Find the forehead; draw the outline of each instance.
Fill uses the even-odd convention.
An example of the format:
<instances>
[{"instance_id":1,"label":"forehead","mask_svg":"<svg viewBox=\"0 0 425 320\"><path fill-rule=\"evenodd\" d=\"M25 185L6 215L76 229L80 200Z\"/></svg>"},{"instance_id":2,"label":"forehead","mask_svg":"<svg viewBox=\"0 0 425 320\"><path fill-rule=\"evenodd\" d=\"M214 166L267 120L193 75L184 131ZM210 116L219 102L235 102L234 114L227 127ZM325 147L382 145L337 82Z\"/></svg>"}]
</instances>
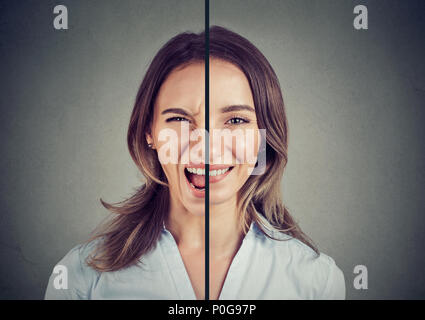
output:
<instances>
[{"instance_id":1,"label":"forehead","mask_svg":"<svg viewBox=\"0 0 425 320\"><path fill-rule=\"evenodd\" d=\"M190 63L192 64L173 70L162 84L156 100L156 104L159 109L173 107L186 107L186 108L199 106L204 104L205 90L205 68L203 63Z\"/></svg>"},{"instance_id":2,"label":"forehead","mask_svg":"<svg viewBox=\"0 0 425 320\"><path fill-rule=\"evenodd\" d=\"M214 59L210 65L210 92L213 104L221 106L229 105L242 104L254 106L251 89L248 80L242 70L241 70L235 65L227 61L216 59Z\"/></svg>"},{"instance_id":3,"label":"forehead","mask_svg":"<svg viewBox=\"0 0 425 320\"><path fill-rule=\"evenodd\" d=\"M205 108L205 66L203 62L196 62L177 69L171 72L160 88L156 103L159 109L174 107L183 107L192 110L195 114L201 108ZM219 59L213 58L210 61L210 75L209 79L210 85L210 109L227 105L242 104L254 106L252 94L248 80L243 72L235 65L229 62Z\"/></svg>"}]
</instances>

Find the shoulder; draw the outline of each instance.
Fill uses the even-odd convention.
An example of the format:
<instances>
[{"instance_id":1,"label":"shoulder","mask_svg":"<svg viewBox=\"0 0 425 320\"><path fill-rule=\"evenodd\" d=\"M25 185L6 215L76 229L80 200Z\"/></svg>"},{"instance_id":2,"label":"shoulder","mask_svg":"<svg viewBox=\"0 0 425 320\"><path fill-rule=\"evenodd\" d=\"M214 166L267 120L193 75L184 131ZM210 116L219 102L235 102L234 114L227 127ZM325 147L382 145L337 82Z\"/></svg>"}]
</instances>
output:
<instances>
[{"instance_id":1,"label":"shoulder","mask_svg":"<svg viewBox=\"0 0 425 320\"><path fill-rule=\"evenodd\" d=\"M88 299L91 286L98 277L99 273L86 264L86 260L101 240L97 239L90 242L77 245L70 250L54 267L50 276L45 294L45 300L76 299Z\"/></svg>"},{"instance_id":2,"label":"shoulder","mask_svg":"<svg viewBox=\"0 0 425 320\"><path fill-rule=\"evenodd\" d=\"M323 300L330 299L345 299L345 281L343 272L337 265L334 259L323 253L318 254L306 244L299 240L269 227L265 230L273 239L265 236L263 232L257 229L257 237L262 238L262 241L274 258L279 269L284 270L294 284L301 296L307 299L319 299Z\"/></svg>"},{"instance_id":3,"label":"shoulder","mask_svg":"<svg viewBox=\"0 0 425 320\"><path fill-rule=\"evenodd\" d=\"M345 299L345 281L343 272L337 265L333 258L321 252L318 254L311 248L299 240L293 238L287 241L288 250L293 258L293 264L296 269L296 273L298 277L300 285L307 285L311 290L311 294L316 299L320 299L324 300L331 299ZM281 250L282 254L285 250Z\"/></svg>"}]
</instances>

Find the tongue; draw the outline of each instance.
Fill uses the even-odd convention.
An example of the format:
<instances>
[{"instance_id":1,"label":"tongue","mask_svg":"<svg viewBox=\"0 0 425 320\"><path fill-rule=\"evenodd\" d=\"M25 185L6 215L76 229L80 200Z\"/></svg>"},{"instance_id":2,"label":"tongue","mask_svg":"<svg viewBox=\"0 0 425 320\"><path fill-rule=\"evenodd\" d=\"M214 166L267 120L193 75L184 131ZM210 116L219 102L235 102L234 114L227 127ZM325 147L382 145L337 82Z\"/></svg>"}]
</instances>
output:
<instances>
[{"instance_id":1,"label":"tongue","mask_svg":"<svg viewBox=\"0 0 425 320\"><path fill-rule=\"evenodd\" d=\"M205 176L203 175L189 174L189 178L191 183L195 186L199 188L204 188L205 186Z\"/></svg>"}]
</instances>

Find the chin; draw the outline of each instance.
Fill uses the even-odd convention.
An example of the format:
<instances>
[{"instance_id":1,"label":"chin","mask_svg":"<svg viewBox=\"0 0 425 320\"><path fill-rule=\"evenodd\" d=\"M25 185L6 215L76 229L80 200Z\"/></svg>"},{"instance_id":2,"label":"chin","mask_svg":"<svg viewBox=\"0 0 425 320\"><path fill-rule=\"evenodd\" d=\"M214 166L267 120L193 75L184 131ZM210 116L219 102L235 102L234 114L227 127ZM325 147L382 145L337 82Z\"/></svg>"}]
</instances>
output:
<instances>
[{"instance_id":1,"label":"chin","mask_svg":"<svg viewBox=\"0 0 425 320\"><path fill-rule=\"evenodd\" d=\"M224 203L229 201L235 197L233 190L228 190L227 188L223 188L219 190L210 190L210 205L216 205Z\"/></svg>"},{"instance_id":2,"label":"chin","mask_svg":"<svg viewBox=\"0 0 425 320\"><path fill-rule=\"evenodd\" d=\"M189 213L194 216L204 216L205 214L205 205L204 203L198 204L194 204L192 203L186 206L185 206Z\"/></svg>"}]
</instances>

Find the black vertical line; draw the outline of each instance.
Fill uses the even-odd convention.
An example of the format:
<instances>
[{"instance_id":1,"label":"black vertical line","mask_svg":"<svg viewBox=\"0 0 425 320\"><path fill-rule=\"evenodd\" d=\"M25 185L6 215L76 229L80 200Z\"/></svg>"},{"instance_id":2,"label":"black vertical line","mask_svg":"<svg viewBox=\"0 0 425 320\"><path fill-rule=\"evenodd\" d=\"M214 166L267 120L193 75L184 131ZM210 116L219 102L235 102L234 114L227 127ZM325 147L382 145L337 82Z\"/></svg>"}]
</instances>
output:
<instances>
[{"instance_id":1,"label":"black vertical line","mask_svg":"<svg viewBox=\"0 0 425 320\"><path fill-rule=\"evenodd\" d=\"M205 300L209 300L209 241L210 228L209 227L209 0L205 0L205 145L205 212Z\"/></svg>"}]
</instances>

